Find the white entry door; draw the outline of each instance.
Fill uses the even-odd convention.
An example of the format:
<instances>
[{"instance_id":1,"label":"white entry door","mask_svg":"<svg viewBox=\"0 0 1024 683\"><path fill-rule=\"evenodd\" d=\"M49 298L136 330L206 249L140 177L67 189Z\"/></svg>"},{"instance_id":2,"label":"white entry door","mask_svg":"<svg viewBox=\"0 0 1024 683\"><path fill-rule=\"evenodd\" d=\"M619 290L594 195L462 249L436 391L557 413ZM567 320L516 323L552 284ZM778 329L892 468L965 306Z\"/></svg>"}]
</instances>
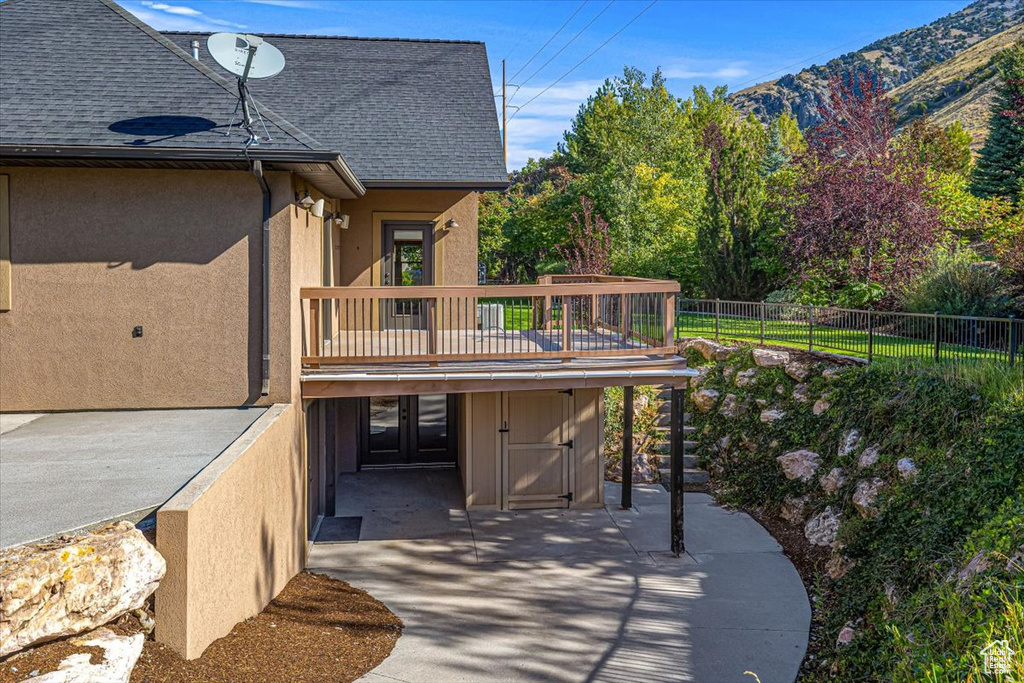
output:
<instances>
[{"instance_id":1,"label":"white entry door","mask_svg":"<svg viewBox=\"0 0 1024 683\"><path fill-rule=\"evenodd\" d=\"M550 391L505 392L502 398L503 426L504 435L502 452L504 509L545 508L567 508L572 501L572 396L570 392Z\"/></svg>"}]
</instances>

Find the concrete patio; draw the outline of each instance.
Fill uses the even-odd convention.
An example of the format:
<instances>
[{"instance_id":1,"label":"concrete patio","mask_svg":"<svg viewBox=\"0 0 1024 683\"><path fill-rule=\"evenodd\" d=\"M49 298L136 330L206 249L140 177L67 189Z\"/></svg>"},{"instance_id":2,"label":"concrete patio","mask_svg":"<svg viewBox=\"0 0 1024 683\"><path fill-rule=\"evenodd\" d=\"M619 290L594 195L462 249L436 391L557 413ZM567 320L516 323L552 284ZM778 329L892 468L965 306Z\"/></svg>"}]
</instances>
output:
<instances>
[{"instance_id":1,"label":"concrete patio","mask_svg":"<svg viewBox=\"0 0 1024 683\"><path fill-rule=\"evenodd\" d=\"M264 408L232 409L106 411L34 415L4 414L0 419L0 547L6 547L121 518L136 522L162 504L237 438L264 412Z\"/></svg>"},{"instance_id":2,"label":"concrete patio","mask_svg":"<svg viewBox=\"0 0 1024 683\"><path fill-rule=\"evenodd\" d=\"M685 495L686 555L676 559L669 554L668 495L660 486L634 486L634 509L619 510L619 486L607 483L605 509L569 511L468 511L459 508L459 482L454 470L345 474L338 481L338 516L363 516L358 543L315 544L309 562L310 570L342 579L380 599L404 620L406 628L391 656L362 680L368 682L607 681L617 683L680 681L713 682L754 681L745 671L755 672L763 683L794 681L806 648L810 616L809 602L798 574L774 540L747 515L723 510L706 494Z\"/></svg>"}]
</instances>

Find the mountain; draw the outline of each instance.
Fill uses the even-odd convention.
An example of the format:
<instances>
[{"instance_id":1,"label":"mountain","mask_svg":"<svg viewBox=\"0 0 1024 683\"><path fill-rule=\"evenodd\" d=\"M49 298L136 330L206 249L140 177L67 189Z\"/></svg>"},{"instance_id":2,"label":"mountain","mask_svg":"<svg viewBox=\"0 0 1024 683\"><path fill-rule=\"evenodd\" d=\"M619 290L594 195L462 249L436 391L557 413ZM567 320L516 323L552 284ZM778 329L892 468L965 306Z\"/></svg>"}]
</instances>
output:
<instances>
[{"instance_id":1,"label":"mountain","mask_svg":"<svg viewBox=\"0 0 1024 683\"><path fill-rule=\"evenodd\" d=\"M1024 0L979 0L959 11L941 18L927 25L907 30L876 41L859 50L845 54L822 65L815 65L796 73L742 90L731 96L733 102L743 113L752 112L759 118L766 121L783 112L793 115L803 129L820 121L817 110L827 90L827 80L831 73L869 70L879 75L885 89L894 89L911 82L932 69L952 60L966 51L999 34L1019 28L1024 22ZM912 100L905 91L901 101L914 103L928 100L922 99ZM922 89L920 98L927 97ZM950 79L944 86L955 82Z\"/></svg>"},{"instance_id":2,"label":"mountain","mask_svg":"<svg viewBox=\"0 0 1024 683\"><path fill-rule=\"evenodd\" d=\"M950 59L927 70L923 74L891 91L890 95L896 103L897 112L901 122L927 113L933 122L943 127L959 120L972 136L972 147L979 149L987 136L990 111L998 83L993 57L1011 44L1024 41L1024 23L1002 32L973 45Z\"/></svg>"}]
</instances>

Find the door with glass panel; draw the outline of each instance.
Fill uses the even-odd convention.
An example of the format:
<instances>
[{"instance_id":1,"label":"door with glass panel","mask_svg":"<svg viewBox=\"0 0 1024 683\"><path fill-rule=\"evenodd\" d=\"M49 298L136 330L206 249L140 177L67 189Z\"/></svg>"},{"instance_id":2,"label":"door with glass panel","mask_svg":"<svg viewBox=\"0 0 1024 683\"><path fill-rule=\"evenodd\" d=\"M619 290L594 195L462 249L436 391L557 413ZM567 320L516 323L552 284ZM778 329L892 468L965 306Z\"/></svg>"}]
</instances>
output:
<instances>
[{"instance_id":1,"label":"door with glass panel","mask_svg":"<svg viewBox=\"0 0 1024 683\"><path fill-rule=\"evenodd\" d=\"M385 222L382 227L383 247L382 281L384 286L427 286L433 284L433 223L395 222ZM404 299L396 298L383 301L381 315L384 329L414 330L426 328L425 306L421 298Z\"/></svg>"},{"instance_id":2,"label":"door with glass panel","mask_svg":"<svg viewBox=\"0 0 1024 683\"><path fill-rule=\"evenodd\" d=\"M360 468L432 466L451 466L456 462L455 395L429 394L427 395L374 397L363 400Z\"/></svg>"}]
</instances>

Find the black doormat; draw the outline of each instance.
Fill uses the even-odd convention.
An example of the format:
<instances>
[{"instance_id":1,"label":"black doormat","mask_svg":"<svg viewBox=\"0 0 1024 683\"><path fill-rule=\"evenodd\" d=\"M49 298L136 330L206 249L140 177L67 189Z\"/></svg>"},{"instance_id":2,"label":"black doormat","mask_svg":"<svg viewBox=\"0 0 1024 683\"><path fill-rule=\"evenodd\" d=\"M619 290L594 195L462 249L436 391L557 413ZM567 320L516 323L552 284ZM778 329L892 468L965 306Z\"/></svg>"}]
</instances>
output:
<instances>
[{"instance_id":1,"label":"black doormat","mask_svg":"<svg viewBox=\"0 0 1024 683\"><path fill-rule=\"evenodd\" d=\"M342 543L359 542L362 519L361 515L349 517L323 517L314 542L319 544Z\"/></svg>"}]
</instances>

